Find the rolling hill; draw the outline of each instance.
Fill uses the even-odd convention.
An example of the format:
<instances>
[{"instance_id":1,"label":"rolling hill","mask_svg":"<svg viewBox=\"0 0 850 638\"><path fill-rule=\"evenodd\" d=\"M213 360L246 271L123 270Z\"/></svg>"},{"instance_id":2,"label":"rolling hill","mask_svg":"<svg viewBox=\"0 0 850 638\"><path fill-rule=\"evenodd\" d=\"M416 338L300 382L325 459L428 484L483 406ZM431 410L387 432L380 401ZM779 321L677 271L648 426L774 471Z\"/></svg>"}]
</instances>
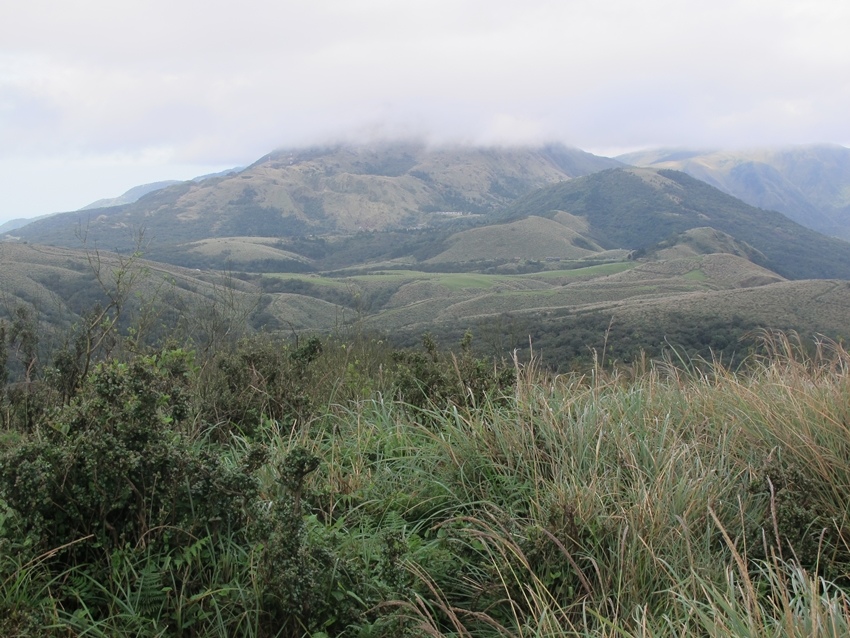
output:
<instances>
[{"instance_id":1,"label":"rolling hill","mask_svg":"<svg viewBox=\"0 0 850 638\"><path fill-rule=\"evenodd\" d=\"M624 248L636 251L638 257L671 237L695 228L710 227L748 245L756 251L752 255L753 261L791 279L822 278L850 278L850 243L825 236L795 223L780 213L756 208L682 172L665 169L631 168L609 170L541 189L515 202L503 212L504 219L513 221L531 216L553 218L564 211L588 223L587 238L605 248Z\"/></svg>"},{"instance_id":2,"label":"rolling hill","mask_svg":"<svg viewBox=\"0 0 850 638\"><path fill-rule=\"evenodd\" d=\"M681 170L754 206L779 211L798 223L823 233L850 240L850 149L835 145L810 145L804 146L744 151L699 151L660 149L639 152L620 156L619 160L632 165Z\"/></svg>"},{"instance_id":3,"label":"rolling hill","mask_svg":"<svg viewBox=\"0 0 850 638\"><path fill-rule=\"evenodd\" d=\"M401 343L414 343L425 330L452 341L470 327L484 334L491 347L523 348L530 337L557 358L556 367L599 346L620 359L673 342L725 352L736 349L740 336L763 326L848 336L850 260L850 244L800 226L780 213L755 208L685 173L668 169L627 167L564 147L529 149L430 149L412 144L387 146L273 152L241 173L161 188L128 205L92 211L84 227L79 212L46 219L13 232L0 247L0 282L7 318L18 305L41 312L45 336L67 331L106 298L92 266L112 272L131 260L137 273L125 325L144 318L155 334L179 331L201 342L251 329L288 332L377 331ZM138 245L138 229L144 227L146 244ZM100 250L115 244L124 256ZM133 251L145 248L144 260Z\"/></svg>"},{"instance_id":4,"label":"rolling hill","mask_svg":"<svg viewBox=\"0 0 850 638\"><path fill-rule=\"evenodd\" d=\"M621 164L617 161L561 146L530 148L431 148L415 144L398 144L375 147L335 147L272 152L237 174L207 179L199 183L187 182L156 190L125 206L56 215L31 224L13 233L20 240L75 247L74 228L84 227L90 240L107 249L132 250L135 230L143 228L152 244L151 255L175 245L226 237L284 237L417 228L439 223L459 214L490 214L539 187Z\"/></svg>"}]
</instances>

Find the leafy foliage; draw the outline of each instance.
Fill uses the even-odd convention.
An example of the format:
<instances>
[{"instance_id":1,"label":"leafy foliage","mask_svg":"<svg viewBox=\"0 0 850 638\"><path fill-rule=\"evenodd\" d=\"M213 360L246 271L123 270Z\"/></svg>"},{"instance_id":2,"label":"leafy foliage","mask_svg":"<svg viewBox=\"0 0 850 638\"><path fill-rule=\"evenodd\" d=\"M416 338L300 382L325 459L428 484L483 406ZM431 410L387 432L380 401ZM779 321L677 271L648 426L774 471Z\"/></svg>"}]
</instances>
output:
<instances>
[{"instance_id":1,"label":"leafy foliage","mask_svg":"<svg viewBox=\"0 0 850 638\"><path fill-rule=\"evenodd\" d=\"M481 404L489 398L499 401L504 399L504 393L511 389L515 381L515 371L513 367L498 364L482 359L475 358L471 350L472 334L467 331L460 345L460 356L440 352L434 339L427 333L423 338L423 352L408 351L396 353L395 358L399 366L395 384L395 393L405 402L420 408L433 406L441 408L448 404L472 408Z\"/></svg>"},{"instance_id":2,"label":"leafy foliage","mask_svg":"<svg viewBox=\"0 0 850 638\"><path fill-rule=\"evenodd\" d=\"M310 365L322 352L322 342L317 338L310 338L304 344L294 348L263 335L244 339L235 350L223 352L209 363L204 389L203 414L208 422L238 429L244 434L252 434L265 418L290 423L302 423L310 419L315 408L312 400Z\"/></svg>"},{"instance_id":3,"label":"leafy foliage","mask_svg":"<svg viewBox=\"0 0 850 638\"><path fill-rule=\"evenodd\" d=\"M125 546L143 546L172 526L193 534L215 519L228 527L237 523L252 492L250 477L231 472L211 451L195 448L181 431L190 413L187 392L189 354L178 350L138 359L127 365L116 361L99 364L79 396L44 423L38 432L4 451L0 465L0 491L9 505L18 512L28 512L28 532L42 550L68 545L69 562L76 564L92 545L74 545L80 538L88 538L107 553Z\"/></svg>"},{"instance_id":4,"label":"leafy foliage","mask_svg":"<svg viewBox=\"0 0 850 638\"><path fill-rule=\"evenodd\" d=\"M118 348L96 361L71 398L49 393L27 427L6 427L0 434L0 627L7 635L272 636L465 636L641 634L718 635L777 633L776 627L806 626L823 617L836 629L849 626L847 582L848 441L846 388L850 357L838 343L778 347L769 342L734 371L715 362L639 360L635 366L606 369L599 361L575 374L552 375L530 363L510 366L476 357L468 333L456 353L441 351L429 335L418 350L395 352L379 339L300 339L295 344L260 335L203 356L175 345L137 353Z\"/></svg>"}]
</instances>

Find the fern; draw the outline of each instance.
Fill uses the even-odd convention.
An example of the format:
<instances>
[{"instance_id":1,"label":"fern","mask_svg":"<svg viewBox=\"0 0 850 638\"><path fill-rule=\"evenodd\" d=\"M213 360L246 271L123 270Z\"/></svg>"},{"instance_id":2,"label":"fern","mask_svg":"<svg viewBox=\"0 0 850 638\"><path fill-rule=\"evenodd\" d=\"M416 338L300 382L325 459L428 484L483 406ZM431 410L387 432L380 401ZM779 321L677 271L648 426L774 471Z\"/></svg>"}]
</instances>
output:
<instances>
[{"instance_id":1,"label":"fern","mask_svg":"<svg viewBox=\"0 0 850 638\"><path fill-rule=\"evenodd\" d=\"M155 617L161 614L166 602L166 593L163 587L161 573L155 562L149 561L144 566L136 581L136 588L134 592L134 606L140 615L148 617Z\"/></svg>"}]
</instances>

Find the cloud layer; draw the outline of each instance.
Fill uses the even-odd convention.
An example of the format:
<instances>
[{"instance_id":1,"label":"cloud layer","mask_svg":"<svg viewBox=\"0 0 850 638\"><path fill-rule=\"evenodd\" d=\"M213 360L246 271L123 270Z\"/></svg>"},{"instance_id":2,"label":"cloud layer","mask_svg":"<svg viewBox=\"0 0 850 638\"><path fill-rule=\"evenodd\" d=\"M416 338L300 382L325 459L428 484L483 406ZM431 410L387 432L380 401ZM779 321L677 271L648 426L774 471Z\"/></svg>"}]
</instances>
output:
<instances>
[{"instance_id":1,"label":"cloud layer","mask_svg":"<svg viewBox=\"0 0 850 638\"><path fill-rule=\"evenodd\" d=\"M75 176L123 164L139 168L140 179L129 179L125 187L153 179L190 177L180 171L248 163L270 149L338 139L362 140L413 135L437 142L518 143L556 139L591 151L656 146L747 146L818 142L850 143L845 114L850 112L850 5L842 0L719 0L709 3L674 0L509 0L282 0L249 0L241 5L211 0L129 2L32 0L0 7L0 169L22 171L17 178L0 177L6 197L0 217L12 216L34 198L29 178L64 163ZM90 199L118 194L114 189L92 195ZM16 190L25 184L31 189L27 199ZM19 211L28 215L59 208Z\"/></svg>"}]
</instances>

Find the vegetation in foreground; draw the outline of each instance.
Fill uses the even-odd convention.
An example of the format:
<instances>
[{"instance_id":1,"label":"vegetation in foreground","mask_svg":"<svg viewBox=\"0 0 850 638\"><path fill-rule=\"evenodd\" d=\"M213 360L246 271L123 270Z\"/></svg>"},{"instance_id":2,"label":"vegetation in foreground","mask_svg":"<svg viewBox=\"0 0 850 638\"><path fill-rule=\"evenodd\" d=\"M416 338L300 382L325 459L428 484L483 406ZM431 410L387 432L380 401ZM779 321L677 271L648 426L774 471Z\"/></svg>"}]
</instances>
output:
<instances>
[{"instance_id":1,"label":"vegetation in foreground","mask_svg":"<svg viewBox=\"0 0 850 638\"><path fill-rule=\"evenodd\" d=\"M259 335L202 355L186 344L136 352L119 348L80 369L68 350L36 377L34 358L25 369L34 379L5 385L0 445L0 633L7 636L624 636L837 636L850 635L850 430L850 354L836 343L823 343L813 352L778 334L738 369L671 359L624 368L553 376L531 364L496 365L474 358L467 338L456 355L440 352L429 338L421 349L396 353L375 340L308 340L290 345ZM10 326L11 355L27 362L26 335Z\"/></svg>"}]
</instances>

